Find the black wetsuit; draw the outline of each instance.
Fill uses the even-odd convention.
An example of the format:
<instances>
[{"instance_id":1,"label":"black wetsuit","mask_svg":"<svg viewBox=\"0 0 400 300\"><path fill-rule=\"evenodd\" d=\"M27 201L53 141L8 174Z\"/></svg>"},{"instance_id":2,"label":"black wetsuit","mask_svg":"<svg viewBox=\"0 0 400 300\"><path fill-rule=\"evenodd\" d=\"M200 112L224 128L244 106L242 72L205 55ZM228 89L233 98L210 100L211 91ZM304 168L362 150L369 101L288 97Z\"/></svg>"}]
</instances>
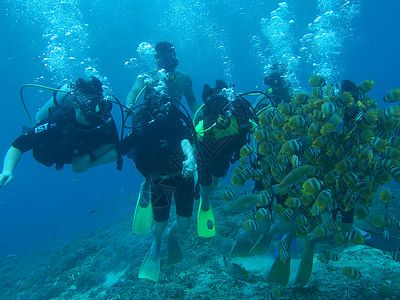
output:
<instances>
[{"instance_id":1,"label":"black wetsuit","mask_svg":"<svg viewBox=\"0 0 400 300\"><path fill-rule=\"evenodd\" d=\"M232 104L232 116L230 116L230 122L236 121L238 126L238 133L222 137L216 137L214 128L205 132L198 148L198 158L199 182L201 185L208 186L212 184L212 176L220 178L225 176L229 168L230 164L239 159L241 147L247 143L247 136L252 126L249 120L254 118L250 104L245 100L241 98L237 98ZM224 97L218 96L210 108L207 106L211 104L206 103L204 110L204 125L205 129L216 123L219 116L219 112L223 111L223 107L226 107L228 102ZM218 124L215 129L220 129Z\"/></svg>"},{"instance_id":2,"label":"black wetsuit","mask_svg":"<svg viewBox=\"0 0 400 300\"><path fill-rule=\"evenodd\" d=\"M193 177L189 178L184 178L181 174L183 161L185 160L185 156L181 148L181 141L186 139L192 142L192 134L186 123L187 123L179 109L171 105L168 110L163 112L151 109L144 105L135 112L132 117L134 126L132 132L118 144L117 150L122 154L132 158L139 172L151 182L151 199L154 215L154 219L159 222L168 220L172 196L174 195L177 215L184 217L191 217L192 215L194 192L194 184Z\"/></svg>"},{"instance_id":3,"label":"black wetsuit","mask_svg":"<svg viewBox=\"0 0 400 300\"><path fill-rule=\"evenodd\" d=\"M230 163L236 161L239 157L239 152L241 147L246 144L246 140L245 136L234 135L216 139L210 134L206 134L203 139L199 144L198 149L198 160L199 178L199 182L201 185L208 186L212 184L212 176L220 178L225 177L226 174L230 166Z\"/></svg>"},{"instance_id":4,"label":"black wetsuit","mask_svg":"<svg viewBox=\"0 0 400 300\"><path fill-rule=\"evenodd\" d=\"M32 149L35 160L49 167L56 163L56 170L62 169L63 165L71 163L72 158L90 154L103 144L116 144L118 141L118 132L114 121L112 118L98 126L91 125L85 126L78 123L75 118L75 109L70 109L64 110L60 108L47 118L37 124L25 134L17 138L11 145L24 153Z\"/></svg>"}]
</instances>

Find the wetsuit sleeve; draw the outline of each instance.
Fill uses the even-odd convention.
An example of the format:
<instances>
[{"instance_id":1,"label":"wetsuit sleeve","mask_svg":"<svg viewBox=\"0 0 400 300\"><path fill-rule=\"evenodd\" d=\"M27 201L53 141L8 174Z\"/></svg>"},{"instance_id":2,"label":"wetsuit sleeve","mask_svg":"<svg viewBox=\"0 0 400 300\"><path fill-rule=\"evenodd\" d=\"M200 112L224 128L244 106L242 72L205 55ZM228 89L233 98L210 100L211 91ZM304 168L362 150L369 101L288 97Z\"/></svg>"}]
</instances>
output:
<instances>
[{"instance_id":1,"label":"wetsuit sleeve","mask_svg":"<svg viewBox=\"0 0 400 300\"><path fill-rule=\"evenodd\" d=\"M56 133L57 124L49 121L50 122L43 122L38 124L33 128L25 134L18 137L11 145L24 153L30 150L35 146L48 140L52 138Z\"/></svg>"},{"instance_id":2,"label":"wetsuit sleeve","mask_svg":"<svg viewBox=\"0 0 400 300\"><path fill-rule=\"evenodd\" d=\"M121 141L117 144L116 149L120 154L125 155L134 147L135 143L137 143L138 139L137 135L132 132Z\"/></svg>"},{"instance_id":3,"label":"wetsuit sleeve","mask_svg":"<svg viewBox=\"0 0 400 300\"><path fill-rule=\"evenodd\" d=\"M104 133L102 138L102 142L108 144L117 144L119 140L118 131L114 120L112 119L104 125Z\"/></svg>"}]
</instances>

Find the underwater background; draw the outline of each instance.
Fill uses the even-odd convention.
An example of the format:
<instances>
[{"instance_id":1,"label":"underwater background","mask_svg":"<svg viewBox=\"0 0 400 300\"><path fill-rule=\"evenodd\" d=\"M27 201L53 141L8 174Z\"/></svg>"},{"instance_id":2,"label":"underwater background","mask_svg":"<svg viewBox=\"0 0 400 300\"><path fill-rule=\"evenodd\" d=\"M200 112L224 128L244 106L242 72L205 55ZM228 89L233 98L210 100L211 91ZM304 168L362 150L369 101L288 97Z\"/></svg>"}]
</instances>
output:
<instances>
[{"instance_id":1,"label":"underwater background","mask_svg":"<svg viewBox=\"0 0 400 300\"><path fill-rule=\"evenodd\" d=\"M0 64L1 68L0 89L2 93L0 116L0 152L3 157L14 138L22 133L22 126L30 125L19 98L19 89L23 84L30 83L54 87L84 75L97 75L106 85L108 90L123 102L137 75L152 68L155 65L148 47L160 41L169 41L175 45L180 70L191 75L196 98L200 103L203 84L213 84L219 78L234 84L239 92L259 90L265 91L263 80L274 63L286 64L288 77L295 91L310 90L308 79L315 73L325 77L328 83L348 79L358 83L368 79L375 80L375 86L368 94L384 108L383 96L388 90L399 87L399 71L400 27L397 22L400 3L394 0L372 1L307 0L303 1L257 1L235 0L230 1L154 0L95 0L91 1L67 0L60 1L40 0L4 0L0 2L1 24ZM13 182L0 192L0 251L2 274L1 273L0 299L39 299L84 297L101 299L188 298L201 297L201 293L188 293L196 283L186 286L190 272L201 272L201 265L214 256L223 257L233 242L218 235L213 241L196 241L195 230L188 233L186 251L192 251L197 260L185 260L185 269L161 270L166 275L177 279L154 284L137 280L137 271L150 243L150 237L140 237L130 233L131 221L142 177L135 169L131 161L125 158L123 171L117 171L114 163L89 170L82 174L73 174L67 165L61 173L38 164L28 152L23 157L16 169ZM64 258L71 252L95 256L96 252L110 237L114 245L97 263L104 274L95 280L73 285L77 271L69 272L72 267L83 266L82 258L77 258L57 271L36 277L37 281L23 281L32 274L44 274L43 267L51 263L41 261L50 257L55 264L58 256ZM51 92L29 87L24 90L24 99L32 116L51 96ZM110 271L117 273L129 267L131 273L121 286L103 285ZM266 286L256 280L250 283L259 294L255 295L250 287L248 292L235 297L260 299ZM220 219L222 232L227 236L234 236L238 230L237 223ZM320 294L308 289L303 299L315 297L329 298L331 291ZM178 294L151 295L158 288L164 285ZM237 282L228 275L213 278L219 284ZM229 174L220 186L220 192L231 187ZM121 119L117 106L112 110L118 125ZM366 259L379 262L374 252L365 254ZM393 211L400 210L397 198L391 203ZM235 298L234 292L222 289L228 299ZM397 288L385 296L399 295ZM337 279L337 286L346 281L345 277ZM212 276L204 276L206 282L213 282ZM93 287L102 286L101 291L92 292ZM69 274L64 280L60 273ZM42 282L41 291L36 285ZM132 261L126 261L128 253ZM141 294L147 289L148 295ZM69 288L77 285L77 290Z\"/></svg>"}]
</instances>

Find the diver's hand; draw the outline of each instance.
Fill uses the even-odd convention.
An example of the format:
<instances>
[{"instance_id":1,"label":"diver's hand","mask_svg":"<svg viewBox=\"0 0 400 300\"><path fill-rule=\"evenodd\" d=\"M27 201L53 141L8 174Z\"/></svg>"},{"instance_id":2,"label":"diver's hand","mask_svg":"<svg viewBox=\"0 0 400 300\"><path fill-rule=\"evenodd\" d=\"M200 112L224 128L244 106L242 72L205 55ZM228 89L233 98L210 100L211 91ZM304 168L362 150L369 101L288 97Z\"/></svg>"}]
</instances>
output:
<instances>
[{"instance_id":1,"label":"diver's hand","mask_svg":"<svg viewBox=\"0 0 400 300\"><path fill-rule=\"evenodd\" d=\"M133 104L128 104L124 111L127 116L131 116L133 114L133 110L134 106Z\"/></svg>"},{"instance_id":2,"label":"diver's hand","mask_svg":"<svg viewBox=\"0 0 400 300\"><path fill-rule=\"evenodd\" d=\"M90 156L88 155L84 155L82 156L76 157L72 159L72 171L75 173L81 173L86 171L89 167L91 160Z\"/></svg>"},{"instance_id":3,"label":"diver's hand","mask_svg":"<svg viewBox=\"0 0 400 300\"><path fill-rule=\"evenodd\" d=\"M195 156L192 156L190 157L184 161L183 162L183 166L181 174L182 174L184 178L188 178L191 177L196 170L197 168L196 159L193 157Z\"/></svg>"},{"instance_id":4,"label":"diver's hand","mask_svg":"<svg viewBox=\"0 0 400 300\"><path fill-rule=\"evenodd\" d=\"M1 174L0 175L0 189L8 185L13 179L13 175L9 173L3 173Z\"/></svg>"},{"instance_id":5,"label":"diver's hand","mask_svg":"<svg viewBox=\"0 0 400 300\"><path fill-rule=\"evenodd\" d=\"M150 197L151 197L149 189L150 184L150 180L147 179L143 182L142 183L140 188L140 192L139 203L141 207L147 207L150 203Z\"/></svg>"}]
</instances>

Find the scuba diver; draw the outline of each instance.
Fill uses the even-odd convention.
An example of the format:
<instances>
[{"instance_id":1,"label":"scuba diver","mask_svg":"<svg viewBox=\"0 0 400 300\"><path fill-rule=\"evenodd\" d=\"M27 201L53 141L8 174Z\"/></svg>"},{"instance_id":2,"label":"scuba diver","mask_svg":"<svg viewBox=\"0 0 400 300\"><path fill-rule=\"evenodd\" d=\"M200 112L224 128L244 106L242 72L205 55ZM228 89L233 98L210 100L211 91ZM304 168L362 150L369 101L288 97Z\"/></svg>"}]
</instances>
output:
<instances>
[{"instance_id":1,"label":"scuba diver","mask_svg":"<svg viewBox=\"0 0 400 300\"><path fill-rule=\"evenodd\" d=\"M268 85L267 93L270 97L261 94L254 105L255 109L261 108L260 105L265 101L269 102L273 101L273 103L267 103L276 107L279 103L284 102L289 102L291 97L290 92L290 83L286 81L284 75L286 70L281 64L277 63L271 67L270 74L264 78L264 84Z\"/></svg>"},{"instance_id":2,"label":"scuba diver","mask_svg":"<svg viewBox=\"0 0 400 300\"><path fill-rule=\"evenodd\" d=\"M3 168L0 178L0 187L6 186L12 181L14 170L19 161L22 154L32 149L34 159L45 166L49 167L55 164L56 170L61 170L65 164L72 164L72 172L83 172L91 167L110 162L116 159L115 153L111 151L118 141L118 132L110 112L112 107L111 102L103 98L102 82L94 76L88 82L79 77L75 82L67 84L57 90L52 98L37 115L38 123L26 133L17 138L12 144L5 156Z\"/></svg>"},{"instance_id":3,"label":"scuba diver","mask_svg":"<svg viewBox=\"0 0 400 300\"><path fill-rule=\"evenodd\" d=\"M177 60L174 46L168 42L158 42L155 47L156 54L155 57L158 64L157 69L138 76L126 99L126 104L128 111L134 108L144 90L145 94L152 93L154 88L165 87L168 95L179 102L181 101L182 96L185 96L188 105L192 112L195 113L198 107L192 87L192 81L189 75L175 69L178 64L178 60ZM172 103L173 105L177 105L177 103Z\"/></svg>"},{"instance_id":4,"label":"scuba diver","mask_svg":"<svg viewBox=\"0 0 400 300\"><path fill-rule=\"evenodd\" d=\"M220 178L225 177L230 165L239 159L242 146L246 145L248 139L248 135L256 125L254 121L255 117L251 104L241 96L237 96L231 88L222 80L217 80L215 89L206 84L203 90L202 97L204 103L202 107L203 113L203 117L196 126L196 130L200 140L198 147L199 182L200 186L200 204L197 223L199 236L204 237L210 237L215 235L214 219L210 202L210 196L216 187Z\"/></svg>"},{"instance_id":5,"label":"scuba diver","mask_svg":"<svg viewBox=\"0 0 400 300\"><path fill-rule=\"evenodd\" d=\"M135 164L137 169L146 179L142 185L135 211L134 224L134 233L147 233L151 226L151 209L154 217L154 224L152 230L154 238L151 246L144 260L139 273L139 278L146 278L154 281L158 280L160 269L160 248L163 234L167 227L170 213L171 202L173 196L176 207L176 219L167 232L168 251L167 256L167 267L182 261L182 254L178 244L174 237L178 234L186 231L190 224L193 209L195 178L197 166L192 145L194 141L194 129L192 123L189 119L166 94L154 90L150 100L146 98L144 104L134 107L131 115L133 127L131 133L121 141L116 148L118 152L131 158ZM136 231L135 226L141 226L146 229Z\"/></svg>"}]
</instances>

